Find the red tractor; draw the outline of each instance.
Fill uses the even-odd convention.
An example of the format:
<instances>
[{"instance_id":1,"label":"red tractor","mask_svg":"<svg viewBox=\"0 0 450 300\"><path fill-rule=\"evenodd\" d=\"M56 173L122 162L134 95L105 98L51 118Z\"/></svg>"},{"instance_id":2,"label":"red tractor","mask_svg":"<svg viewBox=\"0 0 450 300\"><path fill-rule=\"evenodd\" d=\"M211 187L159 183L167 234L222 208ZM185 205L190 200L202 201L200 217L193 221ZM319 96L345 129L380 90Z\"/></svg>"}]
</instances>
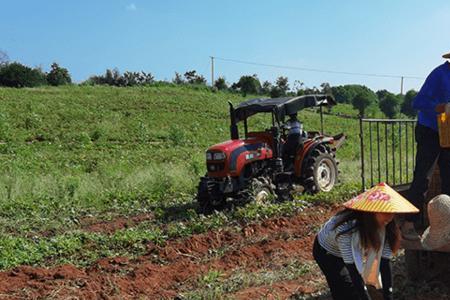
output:
<instances>
[{"instance_id":1,"label":"red tractor","mask_svg":"<svg viewBox=\"0 0 450 300\"><path fill-rule=\"evenodd\" d=\"M293 191L302 191L312 193L331 190L337 182L338 171L335 156L335 152L345 139L344 135L340 134L333 137L324 135L318 132L304 132L298 126L294 130L285 125L285 119L288 115L294 121L298 111L311 107L331 106L336 104L333 98L327 95L305 95L305 96L263 99L252 99L239 104L235 109L230 102L231 134L231 139L211 147L206 151L207 174L201 178L198 188L197 199L201 211L205 212L224 207L229 200L236 199L244 202L257 201L265 201L271 197L281 201L291 199ZM247 118L259 113L267 113L272 115L272 127L264 131L248 132ZM240 138L237 124L243 121L244 131L244 136ZM294 140L289 134L294 131ZM322 107L320 111L322 121Z\"/></svg>"}]
</instances>

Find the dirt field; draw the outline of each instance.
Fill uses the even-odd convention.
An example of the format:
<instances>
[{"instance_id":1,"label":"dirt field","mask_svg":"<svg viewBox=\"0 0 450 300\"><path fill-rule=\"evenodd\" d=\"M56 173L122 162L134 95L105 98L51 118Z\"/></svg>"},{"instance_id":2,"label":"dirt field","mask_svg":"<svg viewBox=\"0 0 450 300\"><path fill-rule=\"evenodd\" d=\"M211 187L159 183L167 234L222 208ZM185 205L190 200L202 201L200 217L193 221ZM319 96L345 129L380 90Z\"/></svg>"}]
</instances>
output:
<instances>
[{"instance_id":1,"label":"dirt field","mask_svg":"<svg viewBox=\"0 0 450 300\"><path fill-rule=\"evenodd\" d=\"M161 247L151 244L147 245L147 254L133 259L118 257L101 259L85 270L68 264L49 269L24 266L0 273L0 299L208 299L330 299L324 279L312 258L311 250L314 237L320 225L339 209L335 206L314 206L295 216L288 218L282 217L268 219L262 222L242 225L191 236L187 238L171 240ZM447 289L442 285L428 286L424 285L419 287L406 280L403 259L401 255L394 262L396 288L399 299L450 299ZM112 232L128 222L121 219L110 223L90 224L86 229L107 232ZM146 216L139 216L133 223Z\"/></svg>"}]
</instances>

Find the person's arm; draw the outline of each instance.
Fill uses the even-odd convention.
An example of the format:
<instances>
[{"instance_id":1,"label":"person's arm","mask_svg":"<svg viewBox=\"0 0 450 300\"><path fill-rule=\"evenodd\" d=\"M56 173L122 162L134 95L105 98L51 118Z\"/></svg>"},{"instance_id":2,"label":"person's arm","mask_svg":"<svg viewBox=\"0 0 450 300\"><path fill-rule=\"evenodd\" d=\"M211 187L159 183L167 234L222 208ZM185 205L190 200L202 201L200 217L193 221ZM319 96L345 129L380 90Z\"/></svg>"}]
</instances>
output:
<instances>
[{"instance_id":1,"label":"person's arm","mask_svg":"<svg viewBox=\"0 0 450 300\"><path fill-rule=\"evenodd\" d=\"M357 269L355 264L347 264L348 263L345 264L349 272L353 284L358 295L358 299L367 300L371 300L370 296L363 280Z\"/></svg>"},{"instance_id":2,"label":"person's arm","mask_svg":"<svg viewBox=\"0 0 450 300\"><path fill-rule=\"evenodd\" d=\"M383 290L383 296L385 300L393 300L393 286L392 288L393 282L391 268L391 260L386 258L381 258L380 266L380 270L382 282Z\"/></svg>"},{"instance_id":3,"label":"person's arm","mask_svg":"<svg viewBox=\"0 0 450 300\"><path fill-rule=\"evenodd\" d=\"M440 101L436 98L436 94L439 89L440 85L440 73L438 69L435 69L429 74L419 92L413 101L412 106L414 109L422 111L435 112L436 107Z\"/></svg>"}]
</instances>

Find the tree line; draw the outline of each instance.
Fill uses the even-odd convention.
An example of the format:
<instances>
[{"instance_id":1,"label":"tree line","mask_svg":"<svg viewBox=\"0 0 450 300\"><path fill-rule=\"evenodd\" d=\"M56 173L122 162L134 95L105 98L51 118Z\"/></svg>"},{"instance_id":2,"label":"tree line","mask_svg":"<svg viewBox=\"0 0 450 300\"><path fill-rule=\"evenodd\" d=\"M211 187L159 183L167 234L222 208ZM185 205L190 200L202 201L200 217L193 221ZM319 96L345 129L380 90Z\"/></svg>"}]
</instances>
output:
<instances>
[{"instance_id":1,"label":"tree line","mask_svg":"<svg viewBox=\"0 0 450 300\"><path fill-rule=\"evenodd\" d=\"M373 91L366 86L353 84L336 86L332 86L328 83L323 83L318 87L307 88L301 81L295 80L292 86L290 86L288 77L280 76L273 83L269 81L260 81L257 74L241 76L237 82L229 84L224 77L219 77L213 84L212 89L242 94L243 96L252 95L268 96L273 98L287 96L299 96L307 94L329 94L334 96L338 103L350 104L358 111L360 116L374 116L380 111L389 118L394 118L400 114L412 117L416 117L416 111L412 109L412 102L417 93L413 90L408 91L405 95L395 94L385 90ZM45 72L40 68L32 68L17 62L9 62L8 56L0 50L0 86L21 88L22 87L33 87L45 85L55 86L72 84L72 80L68 70L55 63L51 64L49 72ZM166 81L156 81L153 75L144 71L138 72L127 71L122 73L117 69L107 69L104 74L91 76L80 85L106 85L122 87L147 85ZM206 86L207 82L204 76L191 69L183 74L176 72L171 81L172 84L181 85L195 85Z\"/></svg>"},{"instance_id":2,"label":"tree line","mask_svg":"<svg viewBox=\"0 0 450 300\"><path fill-rule=\"evenodd\" d=\"M403 114L410 117L415 117L417 113L412 107L412 102L417 94L415 90L410 90L404 95L392 93L386 90L373 91L369 88L363 85L352 84L336 86L332 86L328 83L323 83L318 87L307 88L304 84L296 79L292 88L290 87L288 78L283 76L278 77L274 83L267 81L261 83L256 74L243 76L235 83L229 86L223 77L218 78L214 83L214 87L219 90L229 90L242 93L244 96L248 94L266 95L271 97L298 96L309 94L328 94L333 95L338 103L350 104L358 111L360 116L376 115L377 111L380 111L389 118L394 118L400 114Z\"/></svg>"}]
</instances>

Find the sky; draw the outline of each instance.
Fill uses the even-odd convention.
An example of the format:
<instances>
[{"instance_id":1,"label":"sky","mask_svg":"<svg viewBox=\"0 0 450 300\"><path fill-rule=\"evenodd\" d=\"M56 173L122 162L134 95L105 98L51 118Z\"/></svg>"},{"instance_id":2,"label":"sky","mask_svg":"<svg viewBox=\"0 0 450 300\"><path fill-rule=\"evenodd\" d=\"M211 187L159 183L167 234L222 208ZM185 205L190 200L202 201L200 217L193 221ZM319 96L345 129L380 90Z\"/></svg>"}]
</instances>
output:
<instances>
[{"instance_id":1,"label":"sky","mask_svg":"<svg viewBox=\"0 0 450 300\"><path fill-rule=\"evenodd\" d=\"M291 88L296 80L308 87L318 86L325 81L332 85L363 84L374 90L385 89L396 93L400 92L401 78L360 76L299 70L303 68L329 71L418 77L404 79L404 90L419 89L429 72L444 61L440 56L450 51L450 0L427 1L411 0L346 1L254 0L208 0L167 0L163 1L143 0L79 0L75 1L47 0L36 1L16 0L12 1L0 0L0 49L8 54L11 61L17 61L32 66L39 66L48 71L53 61L68 68L75 82L80 82L92 75L102 74L108 69L151 72L157 80L172 80L176 71L182 74L189 70L194 70L211 80L211 56L216 57L214 77L223 76L230 83L237 81L241 75L257 74L261 81L275 81L278 76L288 76ZM220 58L295 68L287 69L230 62Z\"/></svg>"}]
</instances>

